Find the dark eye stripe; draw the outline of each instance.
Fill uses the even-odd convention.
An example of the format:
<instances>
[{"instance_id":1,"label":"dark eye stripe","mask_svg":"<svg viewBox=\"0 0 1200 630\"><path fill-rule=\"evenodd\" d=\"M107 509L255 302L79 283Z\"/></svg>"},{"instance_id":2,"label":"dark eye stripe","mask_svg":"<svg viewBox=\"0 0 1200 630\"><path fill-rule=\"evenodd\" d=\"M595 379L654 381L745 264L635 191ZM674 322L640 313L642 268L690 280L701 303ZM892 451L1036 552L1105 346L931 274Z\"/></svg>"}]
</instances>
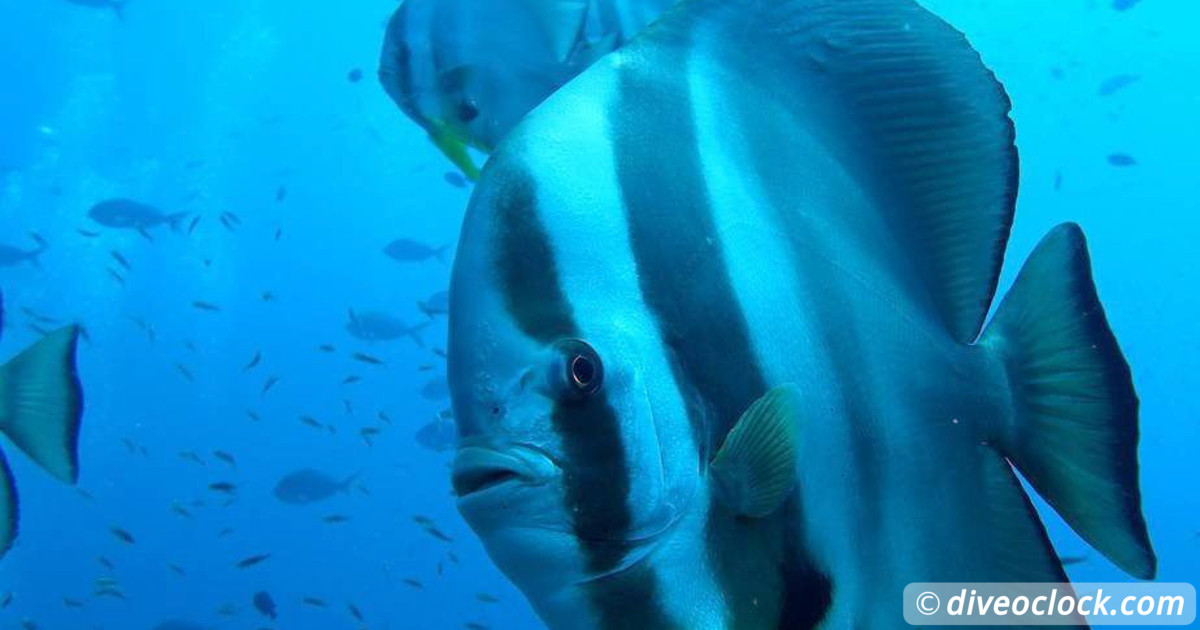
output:
<instances>
[{"instance_id":1,"label":"dark eye stripe","mask_svg":"<svg viewBox=\"0 0 1200 630\"><path fill-rule=\"evenodd\" d=\"M563 443L565 510L570 516L589 574L607 573L619 567L629 549L623 541L628 540L633 521L629 505L630 475L618 418L603 389L585 400L559 403L552 410L552 424ZM520 329L531 338L548 345L569 338L581 337L572 308L563 291L552 243L539 217L535 180L525 171L508 164L493 167L493 176L500 179L494 223L495 267L507 310ZM674 627L659 608L656 577L648 567L590 583L589 594L604 630ZM628 605L634 601L650 602L650 606Z\"/></svg>"}]
</instances>

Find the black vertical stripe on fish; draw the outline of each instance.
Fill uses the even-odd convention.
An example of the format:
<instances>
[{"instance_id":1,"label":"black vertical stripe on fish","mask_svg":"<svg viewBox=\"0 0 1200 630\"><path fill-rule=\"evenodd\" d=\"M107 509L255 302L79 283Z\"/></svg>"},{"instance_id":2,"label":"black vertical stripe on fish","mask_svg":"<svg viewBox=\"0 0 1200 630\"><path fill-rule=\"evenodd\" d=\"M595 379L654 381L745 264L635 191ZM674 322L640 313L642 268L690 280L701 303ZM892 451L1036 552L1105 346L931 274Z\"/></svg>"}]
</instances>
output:
<instances>
[{"instance_id":1,"label":"black vertical stripe on fish","mask_svg":"<svg viewBox=\"0 0 1200 630\"><path fill-rule=\"evenodd\" d=\"M833 586L831 578L814 565L806 549L800 525L803 521L799 497L792 497L783 509L785 517L783 556L780 571L783 585L781 610L776 630L790 630L814 628L824 620L832 604Z\"/></svg>"},{"instance_id":2,"label":"black vertical stripe on fish","mask_svg":"<svg viewBox=\"0 0 1200 630\"><path fill-rule=\"evenodd\" d=\"M599 627L605 629L661 629L682 628L680 624L669 618L663 610L656 576L652 567L646 562L640 562L619 573L588 584L590 599L600 614Z\"/></svg>"},{"instance_id":3,"label":"black vertical stripe on fish","mask_svg":"<svg viewBox=\"0 0 1200 630\"><path fill-rule=\"evenodd\" d=\"M609 573L618 568L628 550L627 540L634 520L628 502L631 479L617 416L603 390L582 401L555 403L551 419L555 430L562 440L565 461L570 465L564 472L565 510L572 518L572 526L590 575ZM538 215L535 183L527 172L513 168L506 172L495 219L496 265L507 308L520 329L532 338L546 344L581 335L572 308L563 290L551 241ZM592 583L589 594L601 618L602 629L670 627L659 609L655 576L648 572L634 580L623 574L607 577ZM612 607L614 593L648 603L646 607Z\"/></svg>"},{"instance_id":4,"label":"black vertical stripe on fish","mask_svg":"<svg viewBox=\"0 0 1200 630\"><path fill-rule=\"evenodd\" d=\"M805 157L799 148L776 141L774 125L763 125L755 129L748 129L745 143L749 159L744 167L761 183L770 222L781 227L792 266L800 270L822 264L828 250L813 234L813 229L795 206L795 197L788 195L789 183L795 181L797 164L803 164ZM840 334L825 336L831 347L823 354L829 359L834 378L844 386L834 390L841 413L837 421L851 426L869 421L875 412L868 401L872 400L871 393L854 389L862 369L856 362L857 357L866 356L859 340L872 338L870 334ZM811 304L807 311L818 329L827 331L844 330L856 323L845 318L855 298L844 289L818 279L813 273L797 273L797 293L800 297L821 295L821 302ZM830 604L827 590L833 588L827 578L804 568L808 563L802 558L789 558L792 568L785 565L788 591L805 597L785 599L784 620L804 618L811 607L821 610L820 621ZM848 455L865 494L884 486L879 453L861 439L851 439ZM863 496L858 503L858 523L868 524L883 522L882 499L878 496ZM747 93L743 99L735 95L727 101L734 116L761 116L759 104ZM881 564L888 556L882 549L866 551ZM859 536L860 544L878 544L873 536ZM780 628L809 627L796 625L780 625ZM862 431L852 431L852 436L861 436ZM885 573L889 567L879 567Z\"/></svg>"},{"instance_id":5,"label":"black vertical stripe on fish","mask_svg":"<svg viewBox=\"0 0 1200 630\"><path fill-rule=\"evenodd\" d=\"M624 66L619 78L617 111L609 119L622 121L612 132L618 174L643 300L656 317L666 356L671 360L678 389L685 402L699 398L701 406L688 405L692 424L705 426L704 441L698 441L703 458L718 448L746 408L769 388L754 351L748 324L728 273L708 194L686 78L685 43L659 53L677 58L645 60L644 65ZM725 593L731 628L754 623L764 615L778 615L778 622L813 621L794 628L808 628L825 616L830 585L803 562L803 556L781 559L768 551L780 537L786 541L796 524L785 519L782 523L742 521L714 499L705 528L706 553L721 592ZM730 549L729 540L742 540L762 552L747 556L744 549ZM646 76L649 68L673 68L669 84L662 76ZM763 577L777 584L774 601L761 588ZM792 603L780 600L812 592L815 599ZM817 605L807 618L798 607ZM671 145L647 144L648 137Z\"/></svg>"},{"instance_id":6,"label":"black vertical stripe on fish","mask_svg":"<svg viewBox=\"0 0 1200 630\"><path fill-rule=\"evenodd\" d=\"M561 402L555 404L552 419L555 432L562 437L564 458L570 464L564 475L566 510L572 517L574 531L585 554L586 570L588 574L606 573L618 567L628 548L619 541L625 541L633 523L628 504L630 486L629 469L619 431L619 420L602 390L589 399L575 403Z\"/></svg>"},{"instance_id":7,"label":"black vertical stripe on fish","mask_svg":"<svg viewBox=\"0 0 1200 630\"><path fill-rule=\"evenodd\" d=\"M549 238L537 214L535 184L526 172L514 168L509 170L498 197L494 226L497 255L495 266L504 295L506 307L524 334L543 343L551 343L560 339L579 335L572 308L563 292Z\"/></svg>"},{"instance_id":8,"label":"black vertical stripe on fish","mask_svg":"<svg viewBox=\"0 0 1200 630\"><path fill-rule=\"evenodd\" d=\"M728 275L707 192L685 78L685 59L655 60L654 67L673 68L671 85L656 77L643 76L650 64L624 69L619 77L617 109L609 117L622 123L612 130L616 168L643 300L656 318L666 355L671 358L679 390L685 401L699 396L707 409L692 408L693 424L704 424L704 443L715 451L744 410L768 389L753 351L746 321Z\"/></svg>"}]
</instances>

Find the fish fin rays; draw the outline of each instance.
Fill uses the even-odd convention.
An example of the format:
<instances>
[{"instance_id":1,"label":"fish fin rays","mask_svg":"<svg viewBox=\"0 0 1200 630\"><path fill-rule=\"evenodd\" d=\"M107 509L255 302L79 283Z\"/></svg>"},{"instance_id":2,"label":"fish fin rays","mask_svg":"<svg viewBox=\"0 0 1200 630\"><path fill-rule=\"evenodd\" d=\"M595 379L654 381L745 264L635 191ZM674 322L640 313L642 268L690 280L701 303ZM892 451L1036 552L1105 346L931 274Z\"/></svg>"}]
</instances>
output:
<instances>
[{"instance_id":1,"label":"fish fin rays","mask_svg":"<svg viewBox=\"0 0 1200 630\"><path fill-rule=\"evenodd\" d=\"M1004 365L1012 392L1013 422L995 436L1001 450L1039 493L1081 537L1127 573L1146 580L1155 576L1157 563L1142 513L1138 477L1138 401L1128 366L1107 321L1094 287L1085 239L1078 225L1066 224L1053 229L1034 250L979 343Z\"/></svg>"},{"instance_id":2,"label":"fish fin rays","mask_svg":"<svg viewBox=\"0 0 1200 630\"><path fill-rule=\"evenodd\" d=\"M75 369L75 358L79 329L74 325L53 332L0 367L0 431L48 473L65 483L75 483L78 473L77 443L83 405L81 389Z\"/></svg>"},{"instance_id":3,"label":"fish fin rays","mask_svg":"<svg viewBox=\"0 0 1200 630\"><path fill-rule=\"evenodd\" d=\"M887 230L909 258L918 281L915 285L955 339L965 344L976 340L994 296L1015 210L1019 166L1009 96L963 35L912 0L698 0L676 6L617 56L637 57L639 47L688 45L699 40L728 80L751 85L787 110L839 161L872 199Z\"/></svg>"},{"instance_id":4,"label":"fish fin rays","mask_svg":"<svg viewBox=\"0 0 1200 630\"><path fill-rule=\"evenodd\" d=\"M757 518L767 516L780 507L791 493L796 484L797 422L800 411L800 397L794 386L785 385L772 389L750 406L730 432L712 462L710 470L715 489L729 507L742 516Z\"/></svg>"}]
</instances>

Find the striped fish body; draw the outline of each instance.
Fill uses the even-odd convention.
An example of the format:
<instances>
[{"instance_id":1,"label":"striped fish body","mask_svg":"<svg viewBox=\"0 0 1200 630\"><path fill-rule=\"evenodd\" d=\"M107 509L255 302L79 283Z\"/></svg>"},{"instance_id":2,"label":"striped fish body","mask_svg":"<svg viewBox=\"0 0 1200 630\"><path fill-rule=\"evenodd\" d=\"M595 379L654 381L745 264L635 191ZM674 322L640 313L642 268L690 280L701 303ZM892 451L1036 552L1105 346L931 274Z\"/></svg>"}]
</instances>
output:
<instances>
[{"instance_id":1,"label":"striped fish body","mask_svg":"<svg viewBox=\"0 0 1200 630\"><path fill-rule=\"evenodd\" d=\"M993 298L1013 214L1017 161L1006 95L960 34L909 0L695 0L673 11L638 39L584 73L529 116L495 152L466 215L451 290L449 376L460 440L453 477L460 508L500 567L522 589L549 626L555 629L905 627L900 608L903 587L917 581L1066 581L1059 561L1012 469L1015 465L1084 538L1132 575L1151 576L1155 568L1136 488L1137 403L1127 368L1097 301L1081 232L1071 224L1054 230L1038 247L986 330L982 327ZM787 417L798 438L789 466L795 482L770 511L747 513L718 479L715 463L757 401L782 388L797 392L800 409ZM733 494L754 492L758 477L738 476Z\"/></svg>"}]
</instances>

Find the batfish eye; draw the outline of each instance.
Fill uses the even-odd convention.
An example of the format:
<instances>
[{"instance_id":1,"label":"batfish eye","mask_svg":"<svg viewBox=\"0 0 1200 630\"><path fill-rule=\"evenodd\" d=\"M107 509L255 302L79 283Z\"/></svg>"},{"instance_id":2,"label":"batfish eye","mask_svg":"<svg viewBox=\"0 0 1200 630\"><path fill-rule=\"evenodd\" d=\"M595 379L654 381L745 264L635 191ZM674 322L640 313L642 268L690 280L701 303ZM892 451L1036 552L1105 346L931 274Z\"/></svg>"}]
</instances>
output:
<instances>
[{"instance_id":1,"label":"batfish eye","mask_svg":"<svg viewBox=\"0 0 1200 630\"><path fill-rule=\"evenodd\" d=\"M459 120L465 123L469 123L479 116L479 109L469 100L464 100L459 104L457 113Z\"/></svg>"},{"instance_id":2,"label":"batfish eye","mask_svg":"<svg viewBox=\"0 0 1200 630\"><path fill-rule=\"evenodd\" d=\"M571 339L559 343L557 348L561 351L562 361L559 369L560 375L555 380L562 384L561 389L563 394L570 398L578 400L595 394L602 387L604 371L600 357L590 345L581 340Z\"/></svg>"},{"instance_id":3,"label":"batfish eye","mask_svg":"<svg viewBox=\"0 0 1200 630\"><path fill-rule=\"evenodd\" d=\"M584 390L590 389L597 374L596 366L588 355L578 354L572 360L570 364L571 379L574 385L578 388Z\"/></svg>"}]
</instances>

